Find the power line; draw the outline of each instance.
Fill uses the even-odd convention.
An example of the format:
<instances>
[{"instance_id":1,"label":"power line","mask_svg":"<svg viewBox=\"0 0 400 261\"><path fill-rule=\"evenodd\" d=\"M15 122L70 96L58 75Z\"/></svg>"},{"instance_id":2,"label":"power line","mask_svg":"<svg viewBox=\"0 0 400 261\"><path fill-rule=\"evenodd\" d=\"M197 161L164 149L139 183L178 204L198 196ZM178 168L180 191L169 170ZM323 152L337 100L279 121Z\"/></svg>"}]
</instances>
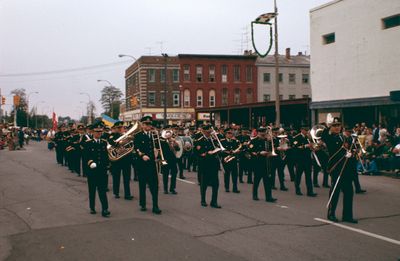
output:
<instances>
[{"instance_id":1,"label":"power line","mask_svg":"<svg viewBox=\"0 0 400 261\"><path fill-rule=\"evenodd\" d=\"M109 67L113 66L122 65L127 63L131 63L131 61L123 61L121 62L120 62L104 64L90 66L75 68L59 70L48 71L38 72L21 73L7 74L0 74L0 77L15 77L34 76L41 75L56 74L60 74L64 73L80 71L91 70L99 68Z\"/></svg>"}]
</instances>

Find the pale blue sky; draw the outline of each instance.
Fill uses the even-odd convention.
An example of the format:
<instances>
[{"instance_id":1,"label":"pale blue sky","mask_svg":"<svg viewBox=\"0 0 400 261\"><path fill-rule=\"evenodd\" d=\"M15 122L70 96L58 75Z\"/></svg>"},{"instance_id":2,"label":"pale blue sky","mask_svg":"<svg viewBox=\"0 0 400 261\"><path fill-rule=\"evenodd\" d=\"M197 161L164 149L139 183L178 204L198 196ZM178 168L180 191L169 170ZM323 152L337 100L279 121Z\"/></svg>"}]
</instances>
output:
<instances>
[{"instance_id":1,"label":"pale blue sky","mask_svg":"<svg viewBox=\"0 0 400 261\"><path fill-rule=\"evenodd\" d=\"M238 54L241 48L247 48L244 40L241 45L241 38L245 39L246 25L250 34L249 24L260 14L273 11L273 0L204 0L200 1L188 0L105 0L0 0L0 86L2 94L9 95L11 89L25 88L28 92L39 91L40 95L32 94L30 100L31 107L39 103L37 112L50 114L53 108L58 115L79 117L86 105L80 101L88 102L87 96L79 95L79 92L88 92L97 105L97 114L103 111L98 101L103 83L98 83L96 79L106 79L124 91L124 70L130 63L128 58L122 59L116 56L121 53L137 56L149 54L149 46L153 55L161 53L159 41L163 42L163 51L171 55L182 53ZM309 10L330 0L277 0L279 11L279 31L280 53L287 47L291 47L293 54L301 51L309 53ZM19 74L77 68L118 62L128 61L115 66L91 70L60 74L46 74L34 76L1 77L5 74ZM8 105L5 110L11 110Z\"/></svg>"}]
</instances>

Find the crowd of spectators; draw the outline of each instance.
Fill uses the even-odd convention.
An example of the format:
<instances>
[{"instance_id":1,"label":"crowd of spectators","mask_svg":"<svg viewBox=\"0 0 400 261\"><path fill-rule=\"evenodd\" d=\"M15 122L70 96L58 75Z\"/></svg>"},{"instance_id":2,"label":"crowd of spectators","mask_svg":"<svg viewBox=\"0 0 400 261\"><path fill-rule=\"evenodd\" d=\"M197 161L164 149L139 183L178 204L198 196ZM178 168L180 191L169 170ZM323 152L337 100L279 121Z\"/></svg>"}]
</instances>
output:
<instances>
[{"instance_id":1,"label":"crowd of spectators","mask_svg":"<svg viewBox=\"0 0 400 261\"><path fill-rule=\"evenodd\" d=\"M5 124L0 124L0 150L6 149L10 150L17 150L24 149L25 144L29 144L30 140L33 140L39 142L44 139L46 139L47 133L48 131L45 129L34 129L23 127L16 127L11 125Z\"/></svg>"}]
</instances>

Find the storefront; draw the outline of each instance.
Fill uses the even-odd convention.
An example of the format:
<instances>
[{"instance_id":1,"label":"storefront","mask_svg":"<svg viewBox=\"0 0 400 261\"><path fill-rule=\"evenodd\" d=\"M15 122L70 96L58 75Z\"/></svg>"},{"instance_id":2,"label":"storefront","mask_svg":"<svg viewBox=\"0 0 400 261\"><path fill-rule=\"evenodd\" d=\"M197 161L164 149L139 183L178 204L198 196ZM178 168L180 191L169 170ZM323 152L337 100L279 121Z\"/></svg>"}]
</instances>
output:
<instances>
[{"instance_id":1,"label":"storefront","mask_svg":"<svg viewBox=\"0 0 400 261\"><path fill-rule=\"evenodd\" d=\"M164 120L164 108L145 108L143 109L139 109L125 112L120 114L120 120L125 121L135 121L140 120L144 116L151 116L156 123L162 124ZM194 115L194 109L190 108L167 108L167 118L168 124L191 124L195 120Z\"/></svg>"}]
</instances>

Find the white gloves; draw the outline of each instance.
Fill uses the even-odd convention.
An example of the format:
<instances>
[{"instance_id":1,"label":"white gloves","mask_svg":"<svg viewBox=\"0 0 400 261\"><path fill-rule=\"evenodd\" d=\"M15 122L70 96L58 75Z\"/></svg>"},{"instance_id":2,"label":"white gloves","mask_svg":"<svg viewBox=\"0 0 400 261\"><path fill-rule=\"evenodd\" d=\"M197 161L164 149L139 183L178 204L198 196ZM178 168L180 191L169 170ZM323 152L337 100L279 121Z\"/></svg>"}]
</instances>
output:
<instances>
[{"instance_id":1,"label":"white gloves","mask_svg":"<svg viewBox=\"0 0 400 261\"><path fill-rule=\"evenodd\" d=\"M93 169L97 167L96 162L95 164L94 162L90 164L90 168Z\"/></svg>"},{"instance_id":2,"label":"white gloves","mask_svg":"<svg viewBox=\"0 0 400 261\"><path fill-rule=\"evenodd\" d=\"M345 156L347 158L351 158L352 157L352 153L351 152L347 152Z\"/></svg>"}]
</instances>

